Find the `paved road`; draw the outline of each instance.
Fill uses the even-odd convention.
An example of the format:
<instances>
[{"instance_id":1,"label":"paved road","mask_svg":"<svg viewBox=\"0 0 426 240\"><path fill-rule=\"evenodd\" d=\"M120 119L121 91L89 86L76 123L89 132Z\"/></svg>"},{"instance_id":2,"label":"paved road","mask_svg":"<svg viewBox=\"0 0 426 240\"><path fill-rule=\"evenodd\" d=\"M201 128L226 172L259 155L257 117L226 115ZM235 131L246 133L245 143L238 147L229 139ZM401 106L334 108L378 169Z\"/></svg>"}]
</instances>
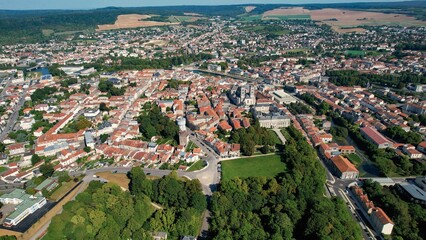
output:
<instances>
[{"instance_id":1,"label":"paved road","mask_svg":"<svg viewBox=\"0 0 426 240\"><path fill-rule=\"evenodd\" d=\"M284 136L280 130L280 129L275 128L271 129L275 132L281 141L283 145L284 143L284 145L286 144L286 140Z\"/></svg>"},{"instance_id":2,"label":"paved road","mask_svg":"<svg viewBox=\"0 0 426 240\"><path fill-rule=\"evenodd\" d=\"M20 94L20 98L19 102L15 105L13 109L13 113L9 116L9 119L5 127L3 132L0 135L0 141L3 141L6 137L8 133L12 131L14 126L16 123L19 116L19 111L22 107L24 105L25 99L25 95L27 91L27 89L23 89L25 90Z\"/></svg>"}]
</instances>

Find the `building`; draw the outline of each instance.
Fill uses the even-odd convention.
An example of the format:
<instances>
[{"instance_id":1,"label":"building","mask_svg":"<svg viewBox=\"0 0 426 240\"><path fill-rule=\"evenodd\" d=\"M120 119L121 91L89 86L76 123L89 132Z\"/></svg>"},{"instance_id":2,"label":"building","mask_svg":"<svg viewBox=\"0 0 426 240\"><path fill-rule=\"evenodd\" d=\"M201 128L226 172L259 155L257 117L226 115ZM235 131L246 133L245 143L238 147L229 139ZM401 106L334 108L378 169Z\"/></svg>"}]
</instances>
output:
<instances>
[{"instance_id":1,"label":"building","mask_svg":"<svg viewBox=\"0 0 426 240\"><path fill-rule=\"evenodd\" d=\"M9 154L11 155L15 155L22 154L25 152L25 147L24 143L17 143L15 144L10 145L6 148L9 150Z\"/></svg>"},{"instance_id":2,"label":"building","mask_svg":"<svg viewBox=\"0 0 426 240\"><path fill-rule=\"evenodd\" d=\"M84 134L84 139L86 147L89 147L93 149L95 146L95 142L93 138L92 133L90 131L86 131Z\"/></svg>"},{"instance_id":3,"label":"building","mask_svg":"<svg viewBox=\"0 0 426 240\"><path fill-rule=\"evenodd\" d=\"M377 131L375 128L367 126L368 127L365 127L361 128L361 135L374 144L379 148L393 148L393 145L391 141L390 141Z\"/></svg>"},{"instance_id":4,"label":"building","mask_svg":"<svg viewBox=\"0 0 426 240\"><path fill-rule=\"evenodd\" d=\"M399 184L398 183L397 188L402 195L407 199L415 203L419 204L426 205L426 193L425 191L414 184L406 182L403 182Z\"/></svg>"},{"instance_id":5,"label":"building","mask_svg":"<svg viewBox=\"0 0 426 240\"><path fill-rule=\"evenodd\" d=\"M378 232L385 235L391 235L394 225L392 221L382 209L378 207L375 207L373 202L369 200L368 196L364 193L362 189L356 185L350 188L355 197L356 203L364 210L363 213L369 220L374 229Z\"/></svg>"},{"instance_id":6,"label":"building","mask_svg":"<svg viewBox=\"0 0 426 240\"><path fill-rule=\"evenodd\" d=\"M381 208L375 207L370 215L371 222L375 230L383 234L384 235L390 235L392 232L394 225L392 221L387 215Z\"/></svg>"},{"instance_id":7,"label":"building","mask_svg":"<svg viewBox=\"0 0 426 240\"><path fill-rule=\"evenodd\" d=\"M15 211L5 218L3 225L8 227L15 226L23 220L29 215L33 213L42 207L47 203L46 199L40 194L32 195L26 194L24 189L16 189L10 193L5 194L0 197L0 202L4 204L12 204L16 205L15 207Z\"/></svg>"},{"instance_id":8,"label":"building","mask_svg":"<svg viewBox=\"0 0 426 240\"><path fill-rule=\"evenodd\" d=\"M353 164L346 158L340 155L333 157L330 159L332 163L333 168L336 175L337 176L342 179L355 179L359 177L359 172Z\"/></svg>"},{"instance_id":9,"label":"building","mask_svg":"<svg viewBox=\"0 0 426 240\"><path fill-rule=\"evenodd\" d=\"M49 192L56 188L59 184L58 183L58 178L48 178L41 183L35 188L36 192L42 192L40 191L45 190Z\"/></svg>"},{"instance_id":10,"label":"building","mask_svg":"<svg viewBox=\"0 0 426 240\"><path fill-rule=\"evenodd\" d=\"M231 89L229 97L232 102L237 105L243 105L250 106L255 104L256 102L255 94L255 90L254 86L235 86Z\"/></svg>"},{"instance_id":11,"label":"building","mask_svg":"<svg viewBox=\"0 0 426 240\"><path fill-rule=\"evenodd\" d=\"M297 99L286 93L282 90L277 90L279 91L274 91L272 94L273 100L274 100L280 104L285 104L296 103L297 101Z\"/></svg>"},{"instance_id":12,"label":"building","mask_svg":"<svg viewBox=\"0 0 426 240\"><path fill-rule=\"evenodd\" d=\"M270 128L285 128L291 125L291 121L290 117L285 114L282 110L280 110L274 106L271 106L269 110L267 111L264 110L260 111L256 110L257 108L255 107L251 109L255 118L258 120L261 127Z\"/></svg>"},{"instance_id":13,"label":"building","mask_svg":"<svg viewBox=\"0 0 426 240\"><path fill-rule=\"evenodd\" d=\"M418 176L420 177L416 177L415 182L416 185L423 190L426 191L426 176Z\"/></svg>"}]
</instances>

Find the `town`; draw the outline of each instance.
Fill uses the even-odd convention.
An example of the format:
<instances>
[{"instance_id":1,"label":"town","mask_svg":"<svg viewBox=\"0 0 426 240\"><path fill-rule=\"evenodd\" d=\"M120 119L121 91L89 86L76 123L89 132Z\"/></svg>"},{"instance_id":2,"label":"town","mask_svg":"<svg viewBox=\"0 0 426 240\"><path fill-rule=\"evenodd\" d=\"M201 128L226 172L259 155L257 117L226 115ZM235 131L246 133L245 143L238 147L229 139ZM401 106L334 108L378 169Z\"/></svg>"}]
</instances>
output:
<instances>
[{"instance_id":1,"label":"town","mask_svg":"<svg viewBox=\"0 0 426 240\"><path fill-rule=\"evenodd\" d=\"M426 27L370 26L366 31L342 34L327 26L310 21L240 21L213 16L196 24L79 33L41 43L6 45L0 46L0 142L0 182L3 228L19 232L26 232L33 223L83 185L96 181L106 182L134 168L142 168L146 175L162 177L174 173L182 177L199 180L202 192L211 197L226 176L227 164L244 159L280 156L296 140L294 130L301 135L327 173L323 188L328 198L341 197L350 216L360 226L362 239L382 239L387 235L406 237L407 223L393 217L402 213L386 211L396 202L387 203L383 196L391 196L413 209L417 206L423 209L426 202L426 94L426 52L404 43L425 41ZM411 216L418 228L425 221L418 216ZM48 225L44 224L35 237L45 234ZM425 235L418 229L411 229L418 239ZM161 231L153 238L166 239L168 234Z\"/></svg>"}]
</instances>

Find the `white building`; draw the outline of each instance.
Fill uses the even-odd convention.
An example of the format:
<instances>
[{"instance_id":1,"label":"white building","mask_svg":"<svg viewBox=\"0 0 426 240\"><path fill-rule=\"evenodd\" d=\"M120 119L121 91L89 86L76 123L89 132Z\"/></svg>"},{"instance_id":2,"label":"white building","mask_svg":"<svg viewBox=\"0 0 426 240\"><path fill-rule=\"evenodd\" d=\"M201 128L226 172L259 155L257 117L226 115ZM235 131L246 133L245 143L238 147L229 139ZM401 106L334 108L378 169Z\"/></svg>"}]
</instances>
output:
<instances>
[{"instance_id":1,"label":"white building","mask_svg":"<svg viewBox=\"0 0 426 240\"><path fill-rule=\"evenodd\" d=\"M16 189L10 193L5 194L0 197L0 202L4 204L11 204L15 205L15 211L10 214L10 215L6 217L3 224L8 227L14 226L18 224L23 220L29 215L33 213L42 207L47 203L46 199L41 195L30 195L25 193L25 190L21 189Z\"/></svg>"}]
</instances>

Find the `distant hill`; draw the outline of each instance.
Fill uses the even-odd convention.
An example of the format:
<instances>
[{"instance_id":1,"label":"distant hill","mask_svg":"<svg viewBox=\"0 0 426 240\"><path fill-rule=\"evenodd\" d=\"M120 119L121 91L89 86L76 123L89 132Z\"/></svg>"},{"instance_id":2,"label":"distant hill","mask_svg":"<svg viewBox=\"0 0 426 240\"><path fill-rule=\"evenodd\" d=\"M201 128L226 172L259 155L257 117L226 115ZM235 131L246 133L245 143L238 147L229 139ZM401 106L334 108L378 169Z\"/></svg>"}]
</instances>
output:
<instances>
[{"instance_id":1,"label":"distant hill","mask_svg":"<svg viewBox=\"0 0 426 240\"><path fill-rule=\"evenodd\" d=\"M235 17L242 14L247 14L245 11L245 6L253 6L257 7L248 15L260 14L266 11L281 7L302 6L309 9L330 8L340 8L356 10L367 10L405 14L413 16L419 19L426 20L426 1L409 1L405 2L373 3L351 3L329 4L303 4L299 5L283 4L254 4L215 6L174 6L152 7L138 7L130 8L110 7L98 9L86 10L28 10L24 11L8 10L0 10L0 44L29 43L45 41L55 34L72 33L76 31L91 31L95 30L97 25L114 23L118 15L127 14L153 14L165 16L176 15L182 15L187 12L210 16ZM386 9L382 8L386 5Z\"/></svg>"}]
</instances>

